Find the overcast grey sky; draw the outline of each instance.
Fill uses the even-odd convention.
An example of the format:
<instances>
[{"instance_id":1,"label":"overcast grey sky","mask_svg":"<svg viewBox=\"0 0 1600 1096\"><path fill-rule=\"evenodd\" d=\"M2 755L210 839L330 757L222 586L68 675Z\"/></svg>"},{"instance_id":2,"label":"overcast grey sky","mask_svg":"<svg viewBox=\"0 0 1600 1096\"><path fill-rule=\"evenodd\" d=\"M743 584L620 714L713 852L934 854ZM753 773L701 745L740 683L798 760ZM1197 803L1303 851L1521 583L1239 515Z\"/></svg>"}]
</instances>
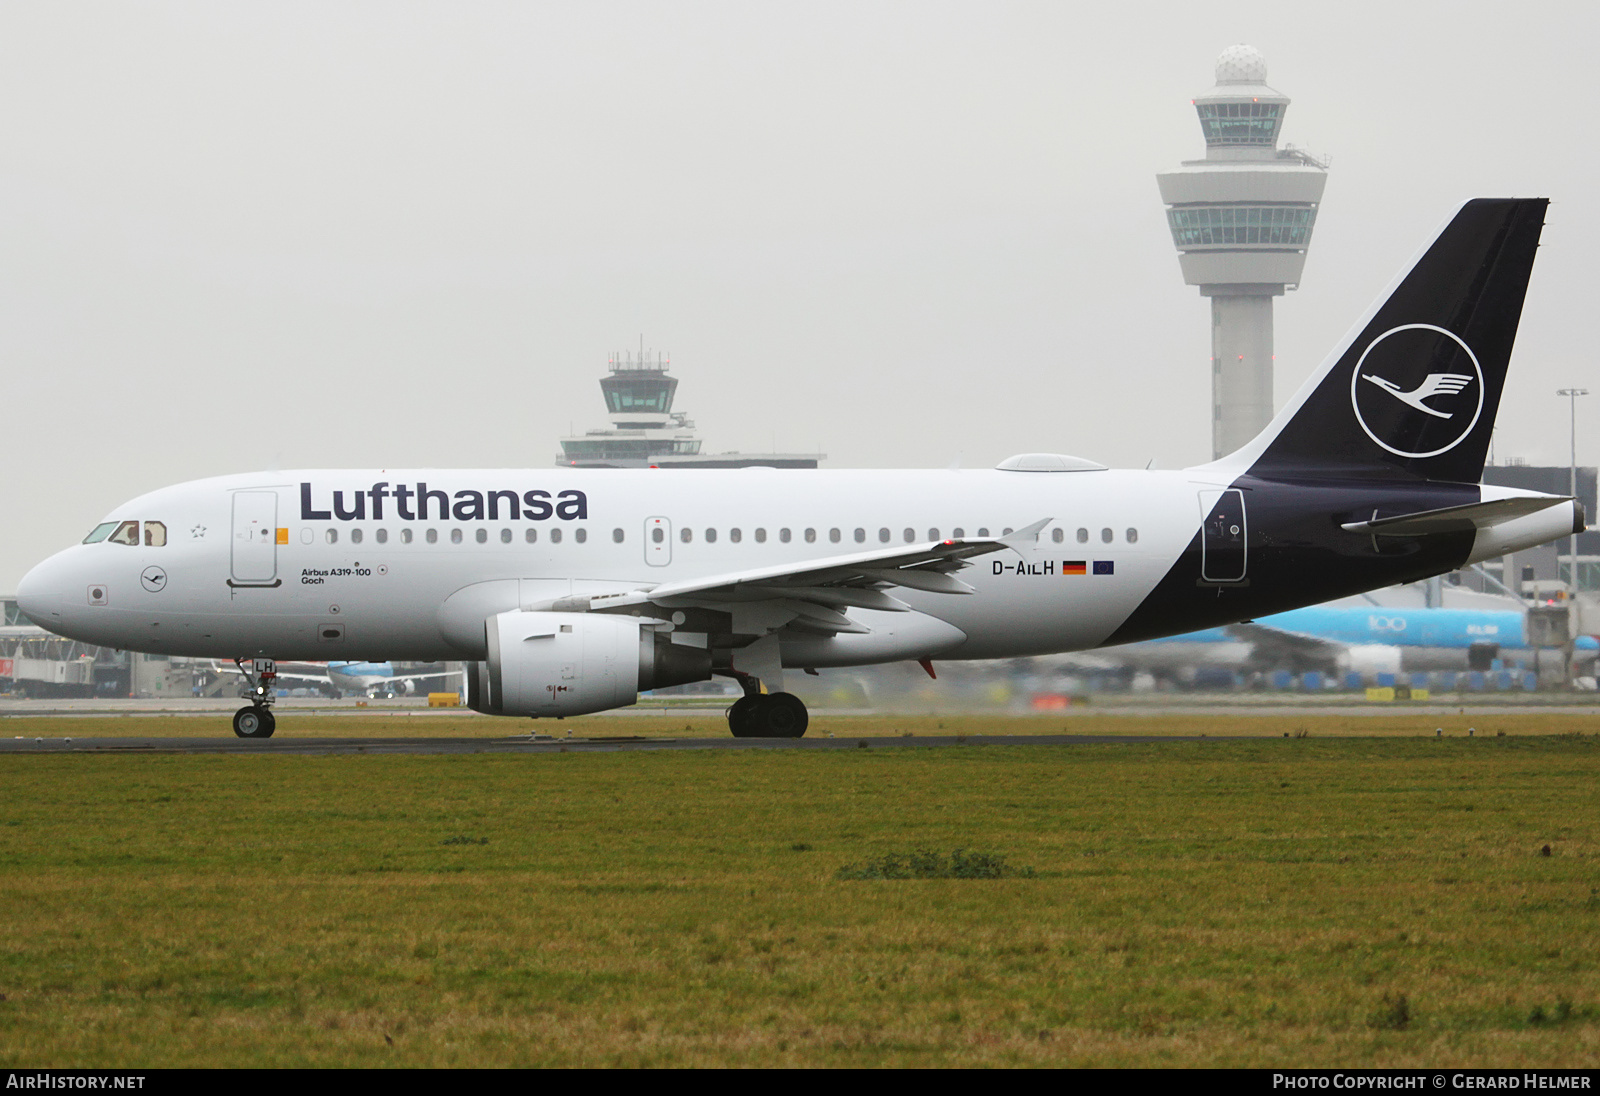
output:
<instances>
[{"instance_id":1,"label":"overcast grey sky","mask_svg":"<svg viewBox=\"0 0 1600 1096\"><path fill-rule=\"evenodd\" d=\"M1600 232L1593 53L1600 22L1596 4L1406 3L825 3L71 3L0 3L0 327L8 469L0 481L0 591L129 496L175 481L257 468L311 466L549 466L561 433L605 424L597 383L611 350L645 344L672 353L680 400L715 449L824 449L829 467L987 465L1020 450L1068 451L1117 465L1177 467L1209 458L1208 306L1181 278L1153 175L1204 152L1189 98L1210 86L1216 53L1243 40L1266 53L1270 84L1292 97L1284 138L1334 160L1302 287L1276 304L1280 405L1459 200L1478 195L1550 195L1552 205L1501 416L1495 455L1564 465L1569 447L1563 385L1596 389L1579 407L1579 461L1599 460L1600 383L1591 338Z\"/></svg>"}]
</instances>

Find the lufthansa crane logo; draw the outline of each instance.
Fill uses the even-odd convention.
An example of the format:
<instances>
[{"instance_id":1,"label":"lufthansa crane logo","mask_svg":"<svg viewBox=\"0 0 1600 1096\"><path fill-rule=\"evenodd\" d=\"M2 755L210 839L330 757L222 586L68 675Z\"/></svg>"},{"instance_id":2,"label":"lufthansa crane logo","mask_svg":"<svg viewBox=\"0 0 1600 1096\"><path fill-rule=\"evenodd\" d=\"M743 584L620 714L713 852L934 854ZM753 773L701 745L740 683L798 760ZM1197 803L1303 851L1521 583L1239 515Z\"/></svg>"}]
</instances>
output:
<instances>
[{"instance_id":1,"label":"lufthansa crane logo","mask_svg":"<svg viewBox=\"0 0 1600 1096\"><path fill-rule=\"evenodd\" d=\"M1366 435L1384 450L1405 458L1425 458L1447 453L1465 440L1479 421L1484 401L1483 371L1472 349L1455 333L1428 323L1397 326L1377 336L1364 350L1351 376L1351 402L1357 419Z\"/></svg>"}]
</instances>

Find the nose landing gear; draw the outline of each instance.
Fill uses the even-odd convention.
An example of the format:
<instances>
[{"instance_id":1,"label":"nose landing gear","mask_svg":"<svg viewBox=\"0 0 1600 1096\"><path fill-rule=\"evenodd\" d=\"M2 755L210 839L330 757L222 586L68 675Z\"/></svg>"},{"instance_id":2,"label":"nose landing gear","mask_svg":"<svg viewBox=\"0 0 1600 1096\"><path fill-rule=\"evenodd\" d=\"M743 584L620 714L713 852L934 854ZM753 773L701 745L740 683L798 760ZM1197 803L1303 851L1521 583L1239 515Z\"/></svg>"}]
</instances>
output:
<instances>
[{"instance_id":1,"label":"nose landing gear","mask_svg":"<svg viewBox=\"0 0 1600 1096\"><path fill-rule=\"evenodd\" d=\"M240 694L250 699L250 704L238 710L233 716L232 725L237 737L259 739L270 738L275 730L275 718L270 707L275 698L273 686L277 677L274 659L253 659L251 669L246 669L243 658L234 660L240 672L249 683L249 690Z\"/></svg>"}]
</instances>

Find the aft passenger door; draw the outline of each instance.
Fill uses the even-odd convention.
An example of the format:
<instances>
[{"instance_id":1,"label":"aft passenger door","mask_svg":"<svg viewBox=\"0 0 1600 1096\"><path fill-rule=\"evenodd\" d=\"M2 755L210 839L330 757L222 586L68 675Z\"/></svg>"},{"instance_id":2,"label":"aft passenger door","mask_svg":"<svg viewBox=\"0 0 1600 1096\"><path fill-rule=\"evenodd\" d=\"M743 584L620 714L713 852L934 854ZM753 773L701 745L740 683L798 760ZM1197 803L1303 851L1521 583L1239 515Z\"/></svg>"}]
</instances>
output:
<instances>
[{"instance_id":1,"label":"aft passenger door","mask_svg":"<svg viewBox=\"0 0 1600 1096\"><path fill-rule=\"evenodd\" d=\"M671 563L671 543L672 525L669 519L662 517L651 517L646 519L644 533L645 557L647 563L652 566L665 566Z\"/></svg>"},{"instance_id":2,"label":"aft passenger door","mask_svg":"<svg viewBox=\"0 0 1600 1096\"><path fill-rule=\"evenodd\" d=\"M233 498L231 570L234 582L255 584L270 583L276 578L276 551L277 537L276 522L277 494L273 491L237 491Z\"/></svg>"},{"instance_id":3,"label":"aft passenger door","mask_svg":"<svg viewBox=\"0 0 1600 1096\"><path fill-rule=\"evenodd\" d=\"M1239 489L1200 491L1200 504L1203 512L1201 577L1203 581L1223 583L1244 582L1247 574L1247 530L1244 497Z\"/></svg>"}]
</instances>

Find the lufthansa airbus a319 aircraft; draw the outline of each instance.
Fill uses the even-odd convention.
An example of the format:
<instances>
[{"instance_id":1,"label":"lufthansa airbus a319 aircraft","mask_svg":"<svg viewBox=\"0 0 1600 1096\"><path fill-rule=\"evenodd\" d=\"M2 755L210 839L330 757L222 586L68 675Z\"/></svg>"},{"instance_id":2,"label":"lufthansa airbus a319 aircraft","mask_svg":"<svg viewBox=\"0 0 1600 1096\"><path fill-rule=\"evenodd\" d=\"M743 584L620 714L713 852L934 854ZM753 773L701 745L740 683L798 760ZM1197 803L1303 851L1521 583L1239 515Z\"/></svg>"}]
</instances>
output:
<instances>
[{"instance_id":1,"label":"lufthansa airbus a319 aircraft","mask_svg":"<svg viewBox=\"0 0 1600 1096\"><path fill-rule=\"evenodd\" d=\"M804 704L783 689L783 671L913 660L986 659L1084 650L1223 625L1448 571L1580 530L1585 519L1574 499L1479 484L1547 203L1541 199L1477 199L1464 205L1261 435L1217 462L1177 471L1117 471L1078 457L1031 453L976 471L322 470L225 476L157 490L118 507L81 542L34 567L18 589L21 611L45 628L85 642L137 651L237 659L256 688L232 723L240 737L271 736L274 659L467 661L467 702L480 713L540 717L578 715L634 704L640 691L729 675L745 688L727 716L735 736L801 736L808 722Z\"/></svg>"}]
</instances>

